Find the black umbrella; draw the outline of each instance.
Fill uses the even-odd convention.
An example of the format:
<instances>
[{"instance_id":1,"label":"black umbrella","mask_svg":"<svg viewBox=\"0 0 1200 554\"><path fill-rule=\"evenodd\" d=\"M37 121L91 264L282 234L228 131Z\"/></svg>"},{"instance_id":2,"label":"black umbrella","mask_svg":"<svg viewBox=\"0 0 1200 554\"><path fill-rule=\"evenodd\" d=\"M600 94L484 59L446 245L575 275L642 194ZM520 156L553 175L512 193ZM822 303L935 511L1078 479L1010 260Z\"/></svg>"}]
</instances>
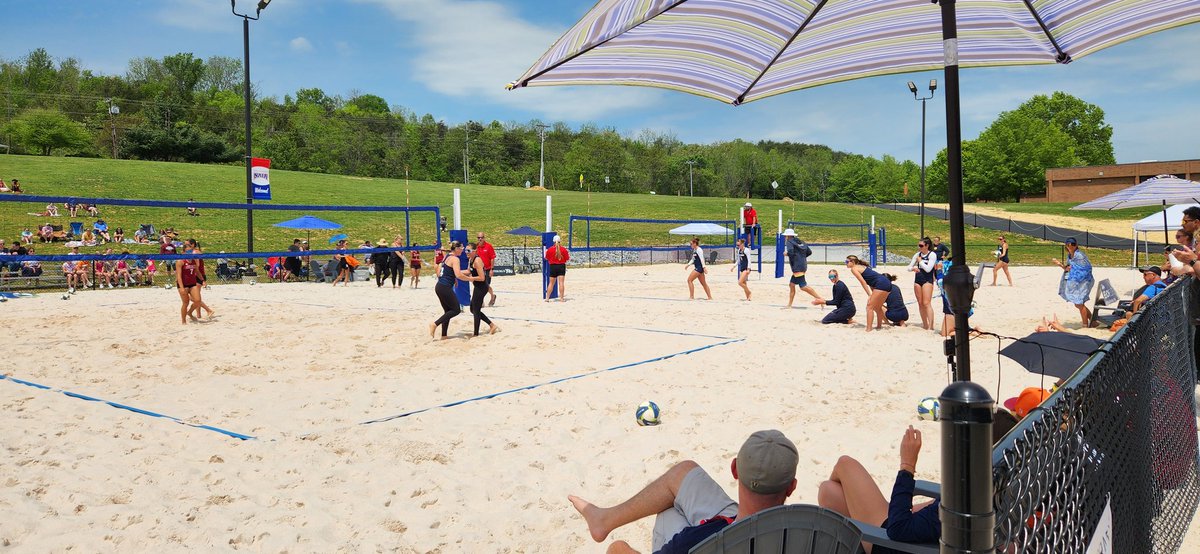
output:
<instances>
[{"instance_id":1,"label":"black umbrella","mask_svg":"<svg viewBox=\"0 0 1200 554\"><path fill-rule=\"evenodd\" d=\"M1019 363L1031 373L1047 375L1062 379L1068 378L1095 352L1106 342L1086 335L1051 331L1049 332L1037 332L1017 340L1000 351L1001 354Z\"/></svg>"},{"instance_id":2,"label":"black umbrella","mask_svg":"<svg viewBox=\"0 0 1200 554\"><path fill-rule=\"evenodd\" d=\"M528 226L523 226L504 232L507 234L525 237L523 248L523 255L525 255L525 249L527 246L528 237L533 236L541 236L542 233ZM514 266L516 265L514 260Z\"/></svg>"}]
</instances>

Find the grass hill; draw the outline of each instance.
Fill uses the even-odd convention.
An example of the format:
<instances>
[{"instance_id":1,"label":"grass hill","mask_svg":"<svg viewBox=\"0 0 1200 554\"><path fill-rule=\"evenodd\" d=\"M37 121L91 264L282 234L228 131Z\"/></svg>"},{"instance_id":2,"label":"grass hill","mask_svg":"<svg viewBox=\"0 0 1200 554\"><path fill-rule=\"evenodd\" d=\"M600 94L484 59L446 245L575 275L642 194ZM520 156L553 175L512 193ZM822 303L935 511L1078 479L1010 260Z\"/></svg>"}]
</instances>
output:
<instances>
[{"instance_id":1,"label":"grass hill","mask_svg":"<svg viewBox=\"0 0 1200 554\"><path fill-rule=\"evenodd\" d=\"M472 232L483 230L497 246L520 246L523 239L502 232L525 224L541 230L545 222L545 196L553 196L554 228L565 234L569 213L633 218L684 219L736 219L743 199L591 193L579 190L527 190L523 188L426 182L319 174L276 170L271 173L273 200L267 204L439 206L452 224L453 188L461 189L463 224ZM19 178L27 194L213 202L243 202L245 168L241 166L6 155L0 157L0 178ZM245 212L240 210L203 210L200 217L188 217L183 209L101 207L101 214L112 228L123 227L129 237L141 222L177 229L183 237L196 237L208 250L245 251ZM783 210L784 219L824 223L869 223L873 215L877 225L887 227L889 249L910 256L918 237L918 216L845 204L754 199L768 238L774 234L778 210ZM344 225L339 231L313 233L314 248L320 248L333 233L344 232L354 241L389 239L404 232L403 214L346 212L311 212L315 215ZM613 223L593 223L592 245L680 244L685 238L667 236L668 226ZM254 212L255 250L282 249L301 232L273 227L273 223L296 217L304 212ZM48 218L28 214L44 210L41 204L0 202L0 237L12 242L26 226L33 230ZM1010 234L1014 263L1044 264L1061 255L1058 244ZM998 233L967 228L967 241L971 263L988 259ZM808 242L856 241L859 231L808 227L798 230ZM428 214L413 215L411 234L413 242L428 244L434 236L434 223ZM1129 252L1089 252L1095 263L1128 264ZM946 223L927 217L926 233L949 239ZM1119 212L1100 212L1114 219L1134 219L1137 214ZM41 254L62 253L61 242L38 250ZM158 249L139 245L127 245L131 252L150 252ZM68 225L65 211L53 224ZM582 241L581 230L576 226L576 244ZM90 225L91 218L75 218Z\"/></svg>"}]
</instances>

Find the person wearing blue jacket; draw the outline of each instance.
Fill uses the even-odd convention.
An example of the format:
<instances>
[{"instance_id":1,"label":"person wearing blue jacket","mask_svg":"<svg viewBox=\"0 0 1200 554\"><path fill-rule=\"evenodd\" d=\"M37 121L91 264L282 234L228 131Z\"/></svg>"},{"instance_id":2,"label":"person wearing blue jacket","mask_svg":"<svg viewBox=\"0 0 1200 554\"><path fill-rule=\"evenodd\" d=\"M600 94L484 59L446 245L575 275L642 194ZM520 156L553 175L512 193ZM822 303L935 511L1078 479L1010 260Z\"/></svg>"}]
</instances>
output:
<instances>
[{"instance_id":1,"label":"person wearing blue jacket","mask_svg":"<svg viewBox=\"0 0 1200 554\"><path fill-rule=\"evenodd\" d=\"M787 228L782 234L785 241L785 251L791 271L791 277L789 281L789 297L786 309L791 308L795 297L797 288L799 288L823 304L825 300L806 282L807 259L812 253L811 248L800 239L792 228Z\"/></svg>"},{"instance_id":2,"label":"person wearing blue jacket","mask_svg":"<svg viewBox=\"0 0 1200 554\"><path fill-rule=\"evenodd\" d=\"M833 298L827 301L820 299L813 300L812 305L832 305L836 308L824 317L820 323L825 324L854 324L853 318L856 313L856 308L852 297L846 284L839 280L837 270L830 270L828 274L829 279L833 285Z\"/></svg>"},{"instance_id":3,"label":"person wearing blue jacket","mask_svg":"<svg viewBox=\"0 0 1200 554\"><path fill-rule=\"evenodd\" d=\"M936 543L942 534L938 511L940 499L913 506L916 466L922 442L920 431L908 426L900 445L900 462L890 499L885 499L881 489L861 463L850 456L841 456L836 463L829 479L821 483L818 490L818 504L848 517L884 528L889 538L896 541L912 543ZM898 551L876 544L870 552L874 554L890 554Z\"/></svg>"}]
</instances>

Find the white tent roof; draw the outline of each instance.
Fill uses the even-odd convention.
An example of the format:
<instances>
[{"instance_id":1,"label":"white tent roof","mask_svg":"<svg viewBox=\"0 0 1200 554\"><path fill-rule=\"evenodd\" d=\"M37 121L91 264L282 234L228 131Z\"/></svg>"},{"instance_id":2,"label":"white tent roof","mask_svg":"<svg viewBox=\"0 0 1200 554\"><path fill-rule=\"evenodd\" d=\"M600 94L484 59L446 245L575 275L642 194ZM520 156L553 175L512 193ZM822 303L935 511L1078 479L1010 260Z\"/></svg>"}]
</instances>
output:
<instances>
[{"instance_id":1,"label":"white tent roof","mask_svg":"<svg viewBox=\"0 0 1200 554\"><path fill-rule=\"evenodd\" d=\"M670 230L669 233L673 235L732 235L735 233L730 229L721 225L710 223L691 223Z\"/></svg>"},{"instance_id":2,"label":"white tent roof","mask_svg":"<svg viewBox=\"0 0 1200 554\"><path fill-rule=\"evenodd\" d=\"M1164 219L1162 211L1158 211L1150 215L1133 224L1133 230L1143 232L1155 232L1160 233L1164 232ZM1189 203L1175 205L1168 208L1166 218L1166 231L1171 231L1180 228L1183 212L1186 208L1197 205Z\"/></svg>"}]
</instances>

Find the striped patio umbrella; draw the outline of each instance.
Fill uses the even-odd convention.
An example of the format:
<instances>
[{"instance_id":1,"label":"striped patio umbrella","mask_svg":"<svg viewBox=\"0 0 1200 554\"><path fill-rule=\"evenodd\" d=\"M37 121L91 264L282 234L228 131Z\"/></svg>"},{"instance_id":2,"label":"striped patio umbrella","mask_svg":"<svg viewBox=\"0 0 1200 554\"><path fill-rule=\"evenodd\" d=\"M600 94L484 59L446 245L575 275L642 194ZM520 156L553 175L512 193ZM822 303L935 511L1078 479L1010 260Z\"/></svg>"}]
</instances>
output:
<instances>
[{"instance_id":1,"label":"striped patio umbrella","mask_svg":"<svg viewBox=\"0 0 1200 554\"><path fill-rule=\"evenodd\" d=\"M700 95L736 105L790 91L865 77L942 68L945 76L949 218L954 263L945 280L958 336L968 336L967 315L973 293L972 278L965 264L958 67L1067 63L1099 50L1147 34L1200 21L1200 0L939 0L936 6L922 0L600 0L508 89L542 85L614 84L660 87ZM970 380L969 341L957 341L955 380Z\"/></svg>"},{"instance_id":2,"label":"striped patio umbrella","mask_svg":"<svg viewBox=\"0 0 1200 554\"><path fill-rule=\"evenodd\" d=\"M1167 204L1200 203L1200 183L1176 177L1172 175L1159 175L1141 183L1070 208L1074 210L1108 210L1156 205L1162 204L1164 227L1164 244L1171 244L1168 231L1169 223L1167 219Z\"/></svg>"}]
</instances>

